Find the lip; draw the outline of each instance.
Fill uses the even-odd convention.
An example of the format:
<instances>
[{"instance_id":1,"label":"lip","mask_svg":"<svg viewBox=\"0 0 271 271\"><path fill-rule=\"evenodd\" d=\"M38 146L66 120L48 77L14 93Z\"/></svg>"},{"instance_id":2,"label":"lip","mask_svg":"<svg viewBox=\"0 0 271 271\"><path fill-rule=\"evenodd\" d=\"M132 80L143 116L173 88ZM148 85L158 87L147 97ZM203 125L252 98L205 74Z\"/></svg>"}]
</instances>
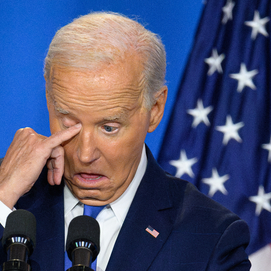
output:
<instances>
[{"instance_id":1,"label":"lip","mask_svg":"<svg viewBox=\"0 0 271 271\"><path fill-rule=\"evenodd\" d=\"M103 175L96 173L86 173L82 172L80 173L76 173L73 178L81 183L83 183L89 185L94 185L99 183L105 179L106 177Z\"/></svg>"}]
</instances>

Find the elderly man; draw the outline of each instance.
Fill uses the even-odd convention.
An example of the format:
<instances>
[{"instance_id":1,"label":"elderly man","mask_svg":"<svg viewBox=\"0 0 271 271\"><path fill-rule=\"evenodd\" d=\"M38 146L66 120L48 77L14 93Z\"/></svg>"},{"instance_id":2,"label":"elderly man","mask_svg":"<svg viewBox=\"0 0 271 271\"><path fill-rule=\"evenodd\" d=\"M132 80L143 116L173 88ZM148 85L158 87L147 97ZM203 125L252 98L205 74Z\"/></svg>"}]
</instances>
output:
<instances>
[{"instance_id":1,"label":"elderly man","mask_svg":"<svg viewBox=\"0 0 271 271\"><path fill-rule=\"evenodd\" d=\"M13 208L26 209L33 213L37 220L37 244L31 260L33 270L65 270L64 247L68 224L74 217L83 214L84 205L104 206L97 218L101 229L101 249L97 262L97 270L120 271L199 270L249 270L250 266L245 250L249 240L248 228L245 223L229 211L202 194L191 184L168 175L157 165L150 151L144 144L146 134L155 130L162 118L167 95L167 88L164 84L166 62L164 48L158 36L145 29L142 25L121 15L109 13L93 13L79 18L58 31L51 44L45 62L46 95L52 136L46 137L38 134L30 128L18 130L0 168L1 223L4 227L6 218ZM1 264L6 259L4 253L0 253Z\"/></svg>"}]
</instances>

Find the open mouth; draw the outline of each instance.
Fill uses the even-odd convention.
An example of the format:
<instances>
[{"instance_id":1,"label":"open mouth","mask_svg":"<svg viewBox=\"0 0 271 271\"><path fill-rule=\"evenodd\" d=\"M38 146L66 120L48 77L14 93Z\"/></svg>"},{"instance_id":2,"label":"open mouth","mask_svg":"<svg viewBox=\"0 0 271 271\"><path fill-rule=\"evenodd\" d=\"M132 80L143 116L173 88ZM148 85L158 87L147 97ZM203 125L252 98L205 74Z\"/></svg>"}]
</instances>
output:
<instances>
[{"instance_id":1,"label":"open mouth","mask_svg":"<svg viewBox=\"0 0 271 271\"><path fill-rule=\"evenodd\" d=\"M83 173L79 174L82 178L88 181L93 181L101 179L103 177L102 175L94 174L90 174Z\"/></svg>"},{"instance_id":2,"label":"open mouth","mask_svg":"<svg viewBox=\"0 0 271 271\"><path fill-rule=\"evenodd\" d=\"M95 184L101 181L105 176L97 173L78 173L74 175L74 178L78 180L80 182L91 185L91 184Z\"/></svg>"}]
</instances>

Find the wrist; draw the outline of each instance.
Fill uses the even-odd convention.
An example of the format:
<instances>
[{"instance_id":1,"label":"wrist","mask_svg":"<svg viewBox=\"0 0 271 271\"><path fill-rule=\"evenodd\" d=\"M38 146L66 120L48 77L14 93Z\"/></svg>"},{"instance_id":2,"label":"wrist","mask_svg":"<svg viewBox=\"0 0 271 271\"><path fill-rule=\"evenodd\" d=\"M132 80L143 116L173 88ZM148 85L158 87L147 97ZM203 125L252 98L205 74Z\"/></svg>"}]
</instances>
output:
<instances>
[{"instance_id":1,"label":"wrist","mask_svg":"<svg viewBox=\"0 0 271 271\"><path fill-rule=\"evenodd\" d=\"M9 184L4 184L0 179L0 201L4 204L9 208L12 210L15 205L20 197L21 196L17 189L19 188L13 187Z\"/></svg>"}]
</instances>

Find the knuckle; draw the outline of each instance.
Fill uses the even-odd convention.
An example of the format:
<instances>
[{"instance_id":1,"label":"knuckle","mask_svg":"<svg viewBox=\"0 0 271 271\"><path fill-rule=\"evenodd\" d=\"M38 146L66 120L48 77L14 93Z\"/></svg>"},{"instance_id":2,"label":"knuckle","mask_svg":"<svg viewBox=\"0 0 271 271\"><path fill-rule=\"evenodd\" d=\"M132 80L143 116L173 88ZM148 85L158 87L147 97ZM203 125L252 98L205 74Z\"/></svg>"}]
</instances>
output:
<instances>
[{"instance_id":1,"label":"knuckle","mask_svg":"<svg viewBox=\"0 0 271 271\"><path fill-rule=\"evenodd\" d=\"M29 134L35 134L35 133L33 129L29 127L27 127L23 129L24 133Z\"/></svg>"},{"instance_id":2,"label":"knuckle","mask_svg":"<svg viewBox=\"0 0 271 271\"><path fill-rule=\"evenodd\" d=\"M16 134L20 134L18 135L22 134L25 135L34 134L35 133L33 129L29 127L24 127L26 128L22 128L18 130L17 130Z\"/></svg>"}]
</instances>

